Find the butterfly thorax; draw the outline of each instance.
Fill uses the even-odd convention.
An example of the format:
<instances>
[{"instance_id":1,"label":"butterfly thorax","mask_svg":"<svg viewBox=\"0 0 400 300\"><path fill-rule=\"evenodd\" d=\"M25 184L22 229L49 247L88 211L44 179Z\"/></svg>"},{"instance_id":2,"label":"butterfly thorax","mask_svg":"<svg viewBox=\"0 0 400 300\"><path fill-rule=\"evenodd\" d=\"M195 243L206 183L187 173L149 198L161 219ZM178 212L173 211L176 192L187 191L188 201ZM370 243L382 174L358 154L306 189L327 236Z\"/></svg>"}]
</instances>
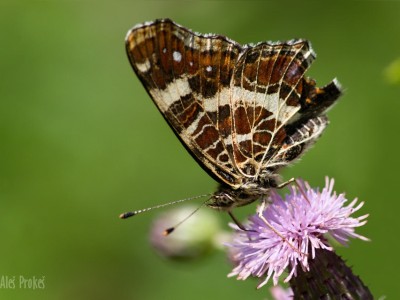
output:
<instances>
[{"instance_id":1,"label":"butterfly thorax","mask_svg":"<svg viewBox=\"0 0 400 300\"><path fill-rule=\"evenodd\" d=\"M268 176L261 176L256 179L256 178L251 179L244 183L240 188L236 189L224 184L221 184L216 192L215 192L207 203L207 206L214 209L225 211L229 211L235 207L243 206L251 203L264 196L268 194L271 188L273 188L277 186L278 175L274 174L268 174Z\"/></svg>"}]
</instances>

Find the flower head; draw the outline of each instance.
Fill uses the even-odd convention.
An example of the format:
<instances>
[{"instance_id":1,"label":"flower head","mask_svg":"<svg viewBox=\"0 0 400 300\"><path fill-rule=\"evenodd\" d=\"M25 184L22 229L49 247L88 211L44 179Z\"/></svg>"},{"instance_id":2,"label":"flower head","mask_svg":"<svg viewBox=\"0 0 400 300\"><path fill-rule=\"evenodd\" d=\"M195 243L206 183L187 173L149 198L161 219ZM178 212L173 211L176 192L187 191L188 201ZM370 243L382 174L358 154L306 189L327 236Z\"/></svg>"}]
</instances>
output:
<instances>
[{"instance_id":1,"label":"flower head","mask_svg":"<svg viewBox=\"0 0 400 300\"><path fill-rule=\"evenodd\" d=\"M259 212L263 217L258 214L249 217L248 231L243 231L233 225L236 230L234 241L229 245L231 252L231 257L236 266L228 276L243 280L251 276L266 278L258 285L258 289L269 281L272 276L275 286L281 274L288 268L289 274L285 280L286 282L296 275L296 270L299 265L305 271L309 270L309 260L314 258L316 249L333 250L327 239L328 235L341 244L346 245L350 237L368 240L368 239L354 232L355 228L365 224L368 214L355 218L350 216L362 207L364 203L359 203L356 207L357 199L345 206L346 199L343 193L338 195L333 191L334 180L326 178L326 185L320 193L317 189L312 189L307 182L299 180L297 182L301 189L292 185L289 193L283 198L273 190L270 195L271 204Z\"/></svg>"}]
</instances>

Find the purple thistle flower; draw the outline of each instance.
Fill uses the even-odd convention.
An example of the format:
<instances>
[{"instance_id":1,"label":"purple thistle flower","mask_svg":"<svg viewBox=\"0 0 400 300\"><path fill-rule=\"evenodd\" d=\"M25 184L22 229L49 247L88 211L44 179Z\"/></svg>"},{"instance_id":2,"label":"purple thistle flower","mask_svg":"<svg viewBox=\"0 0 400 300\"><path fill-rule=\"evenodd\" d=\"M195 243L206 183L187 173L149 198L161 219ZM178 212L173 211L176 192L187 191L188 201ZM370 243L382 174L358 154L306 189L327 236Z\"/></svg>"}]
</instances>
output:
<instances>
[{"instance_id":1,"label":"purple thistle flower","mask_svg":"<svg viewBox=\"0 0 400 300\"><path fill-rule=\"evenodd\" d=\"M237 276L237 279L244 280L250 276L266 278L258 285L259 289L272 277L274 285L278 284L278 279L287 268L290 274L284 279L287 283L292 277L297 275L296 269L299 265L304 271L309 271L309 259L315 259L316 249L334 250L329 244L327 238L329 236L341 244L346 246L350 237L357 238L367 241L367 238L355 233L355 228L365 224L368 214L355 218L350 216L362 207L364 202L359 203L356 207L357 199L345 206L346 199L343 193L338 195L333 191L334 180L326 177L326 184L322 191L312 189L307 182L297 181L303 191L299 191L293 184L290 188L290 194L286 195L284 200L276 191L271 191L270 198L271 204L261 212L263 216L281 236L274 232L258 214L251 216L247 225L248 231L242 231L235 225L230 225L237 230L233 242L229 245L232 259L236 266L228 276L230 277Z\"/></svg>"}]
</instances>

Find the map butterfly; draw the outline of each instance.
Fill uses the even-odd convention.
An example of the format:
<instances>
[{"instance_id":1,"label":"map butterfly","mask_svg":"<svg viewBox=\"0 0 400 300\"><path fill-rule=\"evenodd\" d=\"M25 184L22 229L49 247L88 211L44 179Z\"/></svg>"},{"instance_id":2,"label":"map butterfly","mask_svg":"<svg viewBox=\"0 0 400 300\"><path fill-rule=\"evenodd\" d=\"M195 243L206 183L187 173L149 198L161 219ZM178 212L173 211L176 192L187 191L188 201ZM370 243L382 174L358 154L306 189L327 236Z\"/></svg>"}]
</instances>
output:
<instances>
[{"instance_id":1,"label":"map butterfly","mask_svg":"<svg viewBox=\"0 0 400 300\"><path fill-rule=\"evenodd\" d=\"M242 45L222 35L196 33L166 18L137 25L128 32L126 39L126 49L132 67L163 116L186 148L202 167L221 185L206 203L209 207L230 212L235 207L246 205L268 194L270 189L278 186L280 181L278 171L298 158L318 139L328 124L325 113L342 93L336 79L321 88L316 87L315 81L303 75L316 57L308 40L297 39L284 42L262 42L255 45Z\"/></svg>"}]
</instances>

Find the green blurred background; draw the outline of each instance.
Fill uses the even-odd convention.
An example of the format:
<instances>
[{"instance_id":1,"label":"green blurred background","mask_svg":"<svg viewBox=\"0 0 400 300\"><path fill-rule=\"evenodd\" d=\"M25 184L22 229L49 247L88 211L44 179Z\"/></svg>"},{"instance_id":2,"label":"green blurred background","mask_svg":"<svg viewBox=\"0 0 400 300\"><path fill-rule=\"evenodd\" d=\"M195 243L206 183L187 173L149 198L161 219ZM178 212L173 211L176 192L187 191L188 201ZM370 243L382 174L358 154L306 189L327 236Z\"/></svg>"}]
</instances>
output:
<instances>
[{"instance_id":1,"label":"green blurred background","mask_svg":"<svg viewBox=\"0 0 400 300\"><path fill-rule=\"evenodd\" d=\"M349 247L337 249L377 297L385 295L390 299L400 299L398 283L399 223L398 169L399 165L399 130L400 88L385 77L385 69L400 56L400 3L395 1L300 2L234 1L179 2L175 1L1 1L0 6L0 115L0 234L0 278L19 276L45 278L45 289L0 288L0 299L229 299L265 299L269 294L267 288L255 291L256 281L243 282L225 278L231 268L224 253L216 253L196 263L186 264L168 262L158 257L148 244L148 230L156 212L125 221L117 219L118 213L213 191L216 184L186 152L160 115L131 69L124 50L124 34L135 24L161 17L169 17L181 24L202 33L214 32L226 35L240 43L289 39L298 37L310 39L319 57L308 73L321 86L337 76L345 90L345 95L329 113L331 124L324 135L302 161L284 172L284 178L302 177L314 185L323 185L325 175L335 177L337 192L345 191L349 199L356 197L367 203L359 214L370 213L369 223L357 231L371 238L372 242L353 241ZM236 211L242 218L254 211L255 205ZM215 212L225 225L228 221L226 215Z\"/></svg>"}]
</instances>

